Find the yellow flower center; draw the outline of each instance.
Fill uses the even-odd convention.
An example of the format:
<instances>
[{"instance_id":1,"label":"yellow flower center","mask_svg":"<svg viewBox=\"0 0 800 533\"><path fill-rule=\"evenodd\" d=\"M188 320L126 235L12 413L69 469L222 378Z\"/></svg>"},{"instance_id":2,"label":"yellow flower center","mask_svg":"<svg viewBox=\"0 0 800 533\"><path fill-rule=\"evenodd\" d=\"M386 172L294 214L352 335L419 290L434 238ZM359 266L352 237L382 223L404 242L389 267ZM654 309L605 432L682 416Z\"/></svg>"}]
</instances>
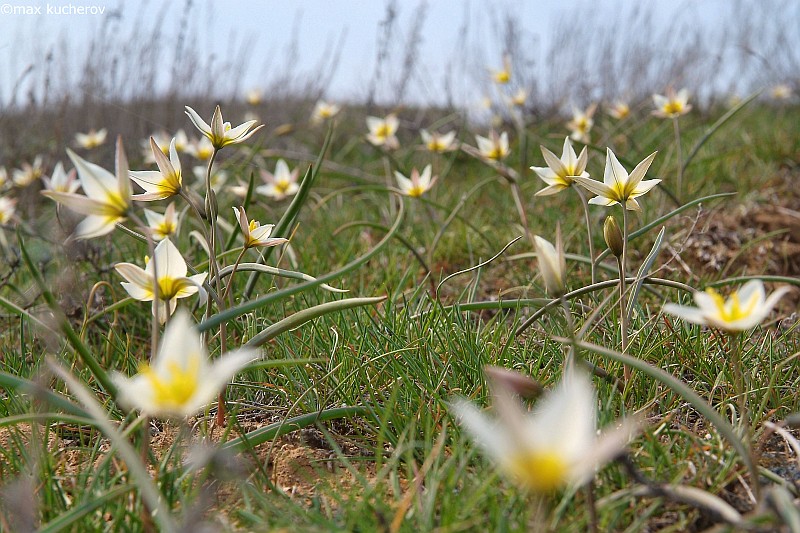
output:
<instances>
[{"instance_id":1,"label":"yellow flower center","mask_svg":"<svg viewBox=\"0 0 800 533\"><path fill-rule=\"evenodd\" d=\"M391 136L391 131L389 125L385 123L383 123L376 129L375 136L382 139Z\"/></svg>"},{"instance_id":2,"label":"yellow flower center","mask_svg":"<svg viewBox=\"0 0 800 533\"><path fill-rule=\"evenodd\" d=\"M169 221L165 220L165 221L157 225L155 229L155 233L160 236L165 237L172 235L177 229L176 225L173 221Z\"/></svg>"},{"instance_id":3,"label":"yellow flower center","mask_svg":"<svg viewBox=\"0 0 800 533\"><path fill-rule=\"evenodd\" d=\"M158 279L159 299L166 301L170 300L176 296L181 289L183 284L179 283L177 279L166 277Z\"/></svg>"},{"instance_id":4,"label":"yellow flower center","mask_svg":"<svg viewBox=\"0 0 800 533\"><path fill-rule=\"evenodd\" d=\"M251 232L257 229L261 225L255 220L251 220L249 223L249 231Z\"/></svg>"},{"instance_id":5,"label":"yellow flower center","mask_svg":"<svg viewBox=\"0 0 800 533\"><path fill-rule=\"evenodd\" d=\"M422 186L418 185L414 185L407 191L407 195L411 197L419 197L423 195L425 191L425 190Z\"/></svg>"},{"instance_id":6,"label":"yellow flower center","mask_svg":"<svg viewBox=\"0 0 800 533\"><path fill-rule=\"evenodd\" d=\"M562 455L553 450L530 450L511 457L508 468L528 487L537 492L552 492L567 482L568 467Z\"/></svg>"},{"instance_id":7,"label":"yellow flower center","mask_svg":"<svg viewBox=\"0 0 800 533\"><path fill-rule=\"evenodd\" d=\"M122 198L118 191L112 191L108 190L110 191L106 191L106 202L112 209L116 215L122 216L127 212L128 206Z\"/></svg>"},{"instance_id":8,"label":"yellow flower center","mask_svg":"<svg viewBox=\"0 0 800 533\"><path fill-rule=\"evenodd\" d=\"M758 301L758 294L754 293L748 302L743 306L739 298L738 292L734 292L727 301L716 291L712 287L705 290L712 298L716 306L720 318L726 322L734 322L748 317L754 310Z\"/></svg>"},{"instance_id":9,"label":"yellow flower center","mask_svg":"<svg viewBox=\"0 0 800 533\"><path fill-rule=\"evenodd\" d=\"M183 406L191 399L198 387L200 361L198 356L194 355L189 358L189 366L184 369L173 362L167 363L167 376L160 376L148 365L144 364L140 372L148 381L152 389L155 403L161 407L170 408L178 408Z\"/></svg>"},{"instance_id":10,"label":"yellow flower center","mask_svg":"<svg viewBox=\"0 0 800 533\"><path fill-rule=\"evenodd\" d=\"M210 158L213 152L213 148L209 147L205 147L203 148L199 148L196 153L197 158L201 160L206 160Z\"/></svg>"},{"instance_id":11,"label":"yellow flower center","mask_svg":"<svg viewBox=\"0 0 800 533\"><path fill-rule=\"evenodd\" d=\"M432 140L428 142L427 147L429 151L434 152L442 152L446 149L445 148L444 144L437 139L432 139Z\"/></svg>"},{"instance_id":12,"label":"yellow flower center","mask_svg":"<svg viewBox=\"0 0 800 533\"><path fill-rule=\"evenodd\" d=\"M274 184L275 190L281 194L285 194L287 193L290 186L290 182L285 179L281 179L283 180L279 180Z\"/></svg>"},{"instance_id":13,"label":"yellow flower center","mask_svg":"<svg viewBox=\"0 0 800 533\"><path fill-rule=\"evenodd\" d=\"M503 70L504 71L500 71L496 72L494 78L496 83L503 84L508 83L510 80L510 72Z\"/></svg>"},{"instance_id":14,"label":"yellow flower center","mask_svg":"<svg viewBox=\"0 0 800 533\"><path fill-rule=\"evenodd\" d=\"M494 160L501 160L505 155L504 151L501 146L496 145L487 152L485 156L489 159Z\"/></svg>"},{"instance_id":15,"label":"yellow flower center","mask_svg":"<svg viewBox=\"0 0 800 533\"><path fill-rule=\"evenodd\" d=\"M664 107L664 112L668 114L673 115L681 114L684 109L683 103L679 101L669 101Z\"/></svg>"}]
</instances>

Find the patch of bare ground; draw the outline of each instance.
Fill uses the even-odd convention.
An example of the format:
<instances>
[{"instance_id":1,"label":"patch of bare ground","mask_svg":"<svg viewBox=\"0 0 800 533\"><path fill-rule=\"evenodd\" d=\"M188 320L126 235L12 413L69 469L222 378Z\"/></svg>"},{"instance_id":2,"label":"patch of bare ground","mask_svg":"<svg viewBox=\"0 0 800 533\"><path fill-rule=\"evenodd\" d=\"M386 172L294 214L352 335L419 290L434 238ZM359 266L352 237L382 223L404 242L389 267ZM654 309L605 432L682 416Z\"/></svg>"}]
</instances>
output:
<instances>
[{"instance_id":1,"label":"patch of bare ground","mask_svg":"<svg viewBox=\"0 0 800 533\"><path fill-rule=\"evenodd\" d=\"M696 217L681 217L674 231L672 242L678 244L667 253L673 258L668 268L683 272L695 281L743 275L772 275L793 277L800 275L800 189L796 186L800 178L800 167L784 167L771 179L767 181L759 193L743 203L735 198L722 201L711 209L701 210ZM800 291L795 291L782 300L780 310L794 313L800 301Z\"/></svg>"}]
</instances>

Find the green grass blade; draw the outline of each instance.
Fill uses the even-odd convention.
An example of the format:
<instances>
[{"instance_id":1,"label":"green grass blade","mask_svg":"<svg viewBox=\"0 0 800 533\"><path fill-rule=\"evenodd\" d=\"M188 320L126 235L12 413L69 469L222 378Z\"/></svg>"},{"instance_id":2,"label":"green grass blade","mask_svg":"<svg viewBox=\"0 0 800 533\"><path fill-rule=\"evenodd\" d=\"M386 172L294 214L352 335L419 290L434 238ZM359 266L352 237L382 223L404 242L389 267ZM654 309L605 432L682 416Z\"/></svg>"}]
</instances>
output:
<instances>
[{"instance_id":1,"label":"green grass blade","mask_svg":"<svg viewBox=\"0 0 800 533\"><path fill-rule=\"evenodd\" d=\"M658 234L650 252L641 265L638 271L631 289L631 293L629 299L626 312L628 323L630 323L632 313L641 290L644 281L651 269L653 264L658 256L663 240L665 233L665 226L661 230Z\"/></svg>"},{"instance_id":2,"label":"green grass blade","mask_svg":"<svg viewBox=\"0 0 800 533\"><path fill-rule=\"evenodd\" d=\"M236 272L243 271L258 271L292 279L298 279L306 281L316 281L316 278L307 274L300 272L287 270L257 263L240 263L236 268ZM320 287L331 292L340 293L350 292L346 289L338 289L322 282ZM220 270L219 275L222 278L232 274L234 269L233 264ZM211 278L210 283L213 287L216 278Z\"/></svg>"},{"instance_id":3,"label":"green grass blade","mask_svg":"<svg viewBox=\"0 0 800 533\"><path fill-rule=\"evenodd\" d=\"M230 450L238 453L247 450L271 440L319 422L342 418L365 415L370 413L372 409L362 406L349 406L329 409L298 416L260 428L227 442L221 446L221 450Z\"/></svg>"},{"instance_id":4,"label":"green grass blade","mask_svg":"<svg viewBox=\"0 0 800 533\"><path fill-rule=\"evenodd\" d=\"M18 241L22 257L36 284L39 288L48 305L55 315L61 330L66 336L69 342L83 363L91 372L94 377L101 386L112 398L116 397L117 389L102 366L98 362L85 344L71 326L44 281L41 274L31 260L20 235L18 235Z\"/></svg>"},{"instance_id":5,"label":"green grass blade","mask_svg":"<svg viewBox=\"0 0 800 533\"><path fill-rule=\"evenodd\" d=\"M92 494L88 500L64 513L39 528L37 533L55 533L65 531L76 522L107 503L128 493L137 489L133 485L125 484L114 488L101 495Z\"/></svg>"},{"instance_id":6,"label":"green grass blade","mask_svg":"<svg viewBox=\"0 0 800 533\"><path fill-rule=\"evenodd\" d=\"M71 414L81 417L89 417L88 413L66 397L51 390L43 387L32 381L16 376L4 372L0 372L0 387L8 391L20 391L32 394L47 402L51 405Z\"/></svg>"},{"instance_id":7,"label":"green grass blade","mask_svg":"<svg viewBox=\"0 0 800 533\"><path fill-rule=\"evenodd\" d=\"M245 344L248 346L257 347L262 345L280 334L326 314L338 312L347 309L363 306L377 304L386 300L386 296L379 297L353 298L329 302L311 307L298 312L275 323L269 326L253 337Z\"/></svg>"},{"instance_id":8,"label":"green grass blade","mask_svg":"<svg viewBox=\"0 0 800 533\"><path fill-rule=\"evenodd\" d=\"M638 358L618 352L614 350L583 341L579 341L575 343L577 347L634 368L664 384L694 407L701 414L706 417L729 442L737 452L750 473L752 478L752 483L758 483L759 473L748 449L743 442L732 425L710 404L687 385L680 380L664 370ZM568 339L556 338L555 340L568 344L572 341Z\"/></svg>"},{"instance_id":9,"label":"green grass blade","mask_svg":"<svg viewBox=\"0 0 800 533\"><path fill-rule=\"evenodd\" d=\"M200 332L216 327L223 322L231 320L241 315L287 297L304 291L336 278L357 268L381 251L386 244L391 241L394 235L398 230L404 218L404 202L400 202L400 207L396 219L389 232L371 250L335 271L324 275L315 280L270 293L260 298L246 302L217 314L202 322L197 326Z\"/></svg>"},{"instance_id":10,"label":"green grass blade","mask_svg":"<svg viewBox=\"0 0 800 533\"><path fill-rule=\"evenodd\" d=\"M333 123L329 128L316 162L309 167L300 185L297 193L284 214L273 229L271 236L289 238L290 230L298 216L300 211L307 199L310 191L319 173L326 153L329 147L333 134ZM259 273L254 271L249 278L245 289L243 298L248 299L251 295L254 289ZM273 249L268 247L258 261L265 262L269 257Z\"/></svg>"},{"instance_id":11,"label":"green grass blade","mask_svg":"<svg viewBox=\"0 0 800 533\"><path fill-rule=\"evenodd\" d=\"M727 122L746 106L760 95L763 89L759 89L730 110L721 117L713 124L708 129L700 139L696 142L691 151L684 161L682 169L684 173L691 162L705 143Z\"/></svg>"}]
</instances>

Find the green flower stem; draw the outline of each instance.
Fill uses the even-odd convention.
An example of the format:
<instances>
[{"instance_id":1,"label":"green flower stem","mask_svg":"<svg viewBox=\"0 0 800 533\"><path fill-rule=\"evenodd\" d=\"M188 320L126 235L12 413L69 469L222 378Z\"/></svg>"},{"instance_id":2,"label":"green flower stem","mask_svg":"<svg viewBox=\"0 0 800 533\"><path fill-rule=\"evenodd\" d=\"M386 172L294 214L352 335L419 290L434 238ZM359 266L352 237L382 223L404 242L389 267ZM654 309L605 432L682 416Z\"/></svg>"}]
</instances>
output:
<instances>
[{"instance_id":1,"label":"green flower stem","mask_svg":"<svg viewBox=\"0 0 800 533\"><path fill-rule=\"evenodd\" d=\"M574 346L576 341L575 334L576 331L569 304L567 299L562 295L559 299L561 303L564 313L567 327L568 335L571 341L569 349L568 357L565 359L564 366L565 373L568 368L576 363L575 358L576 352Z\"/></svg>"},{"instance_id":2,"label":"green flower stem","mask_svg":"<svg viewBox=\"0 0 800 533\"><path fill-rule=\"evenodd\" d=\"M683 197L682 191L683 171L684 170L682 158L681 140L678 116L674 116L673 121L675 136L677 159L678 163L677 190L677 196L679 200Z\"/></svg>"},{"instance_id":3,"label":"green flower stem","mask_svg":"<svg viewBox=\"0 0 800 533\"><path fill-rule=\"evenodd\" d=\"M743 344L742 333L731 333L728 335L730 350L730 359L733 372L734 384L734 391L736 395L743 439L749 444L750 443L749 416L747 405L747 401L748 393L744 377L742 356L743 350Z\"/></svg>"},{"instance_id":4,"label":"green flower stem","mask_svg":"<svg viewBox=\"0 0 800 533\"><path fill-rule=\"evenodd\" d=\"M587 229L588 237L589 255L591 259L590 263L591 267L591 282L592 284L596 283L596 264L594 260L594 248L592 234L592 228L590 215L588 205L588 200L581 187L574 185L573 188L579 196L581 200L585 217L585 222Z\"/></svg>"},{"instance_id":5,"label":"green flower stem","mask_svg":"<svg viewBox=\"0 0 800 533\"><path fill-rule=\"evenodd\" d=\"M625 292L627 265L628 237L628 220L627 207L622 203L623 215L623 248L621 257L619 263L620 313L621 341L622 353L626 353L628 346L628 325L626 309ZM631 377L631 371L628 366L624 366L624 378L627 384Z\"/></svg>"},{"instance_id":6,"label":"green flower stem","mask_svg":"<svg viewBox=\"0 0 800 533\"><path fill-rule=\"evenodd\" d=\"M533 235L530 230L528 222L521 196L521 190L517 181L510 182L512 194L520 219L520 221L523 227L527 237L531 244L531 246L535 246Z\"/></svg>"},{"instance_id":7,"label":"green flower stem","mask_svg":"<svg viewBox=\"0 0 800 533\"><path fill-rule=\"evenodd\" d=\"M209 275L216 280L216 294L222 294L221 280L219 276L219 264L217 258L217 244L219 237L217 221L218 213L218 207L215 194L212 187L211 176L212 168L218 153L219 149L215 148L208 162L205 181L206 187L206 210L210 226L208 242L209 246ZM217 426L224 426L225 418L225 388L218 394L218 404L215 422ZM227 353L227 331L226 324L223 320L219 325L220 339L220 354ZM217 311L221 312L225 310L225 295L217 302L221 308ZM206 306L206 320L211 316L211 305ZM225 287L227 296L229 287ZM229 285L233 282L231 278Z\"/></svg>"}]
</instances>

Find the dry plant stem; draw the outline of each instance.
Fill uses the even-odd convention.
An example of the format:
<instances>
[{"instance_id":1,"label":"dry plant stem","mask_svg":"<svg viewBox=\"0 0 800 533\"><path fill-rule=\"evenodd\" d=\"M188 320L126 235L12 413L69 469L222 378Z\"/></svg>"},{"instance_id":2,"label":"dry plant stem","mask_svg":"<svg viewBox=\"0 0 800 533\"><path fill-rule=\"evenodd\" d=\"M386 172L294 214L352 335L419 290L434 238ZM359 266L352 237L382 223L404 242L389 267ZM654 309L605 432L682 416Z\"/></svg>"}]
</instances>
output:
<instances>
[{"instance_id":1,"label":"dry plant stem","mask_svg":"<svg viewBox=\"0 0 800 533\"><path fill-rule=\"evenodd\" d=\"M231 273L230 273L228 282L226 286L225 291L221 299L222 302L225 302L228 298L229 294L232 297L230 294L230 290L233 283L233 278L242 259L245 253L246 253L247 247L243 247L234 264ZM233 304L230 301L229 304Z\"/></svg>"},{"instance_id":2,"label":"dry plant stem","mask_svg":"<svg viewBox=\"0 0 800 533\"><path fill-rule=\"evenodd\" d=\"M625 286L627 267L628 233L628 220L627 207L622 203L623 215L623 246L622 255L618 262L619 267L620 289L620 319L622 350L623 355L627 352L628 342L628 329L625 296ZM623 366L623 374L626 385L631 377L631 369L627 366Z\"/></svg>"},{"instance_id":3,"label":"dry plant stem","mask_svg":"<svg viewBox=\"0 0 800 533\"><path fill-rule=\"evenodd\" d=\"M576 353L575 348L575 334L576 332L568 301L563 295L560 298L565 317L568 335L572 342L570 343L568 356L564 363L564 369L565 373L568 368L576 363L575 358Z\"/></svg>"},{"instance_id":4,"label":"dry plant stem","mask_svg":"<svg viewBox=\"0 0 800 533\"><path fill-rule=\"evenodd\" d=\"M676 147L676 151L678 163L677 189L676 194L679 200L682 198L683 164L679 123L677 115L673 119Z\"/></svg>"},{"instance_id":5,"label":"dry plant stem","mask_svg":"<svg viewBox=\"0 0 800 533\"><path fill-rule=\"evenodd\" d=\"M589 255L591 259L591 282L593 285L596 281L596 270L594 249L592 235L590 213L589 214L588 201L586 196L580 187L576 184L572 186L580 198L583 206L588 236Z\"/></svg>"},{"instance_id":6,"label":"dry plant stem","mask_svg":"<svg viewBox=\"0 0 800 533\"><path fill-rule=\"evenodd\" d=\"M596 503L594 480L590 480L586 485L584 489L588 506L589 518L589 529L590 533L598 533L599 530Z\"/></svg>"},{"instance_id":7,"label":"dry plant stem","mask_svg":"<svg viewBox=\"0 0 800 533\"><path fill-rule=\"evenodd\" d=\"M151 434L150 435L149 416L143 415L143 419L141 436L142 440L140 454L142 464L146 467L149 465L148 457L149 458ZM155 509L149 509L147 504L143 501L140 515L142 522L143 531L147 533L155 533L156 531L152 518L152 513ZM157 477L158 471L156 468L153 481L157 485L158 483ZM158 321L154 320L155 324Z\"/></svg>"}]
</instances>

